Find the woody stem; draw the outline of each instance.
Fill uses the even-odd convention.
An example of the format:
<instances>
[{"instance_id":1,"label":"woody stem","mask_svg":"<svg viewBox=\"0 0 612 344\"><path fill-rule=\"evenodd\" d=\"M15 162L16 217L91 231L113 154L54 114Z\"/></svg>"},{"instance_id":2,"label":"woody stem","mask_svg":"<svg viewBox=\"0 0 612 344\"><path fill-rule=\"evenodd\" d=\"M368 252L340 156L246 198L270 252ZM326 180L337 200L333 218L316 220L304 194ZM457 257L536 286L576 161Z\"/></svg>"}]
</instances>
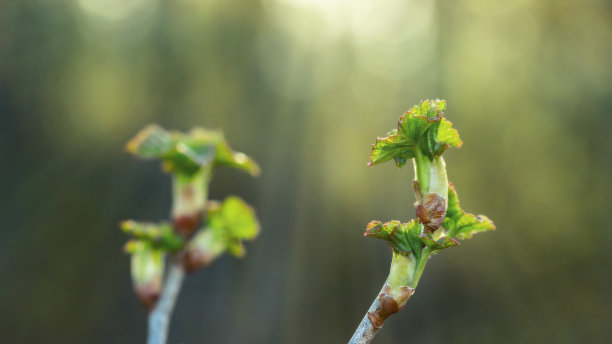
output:
<instances>
[{"instance_id":1,"label":"woody stem","mask_svg":"<svg viewBox=\"0 0 612 344\"><path fill-rule=\"evenodd\" d=\"M389 316L400 310L408 300L417 286L429 256L429 250L425 247L419 260L413 255L404 255L394 253L389 275L382 288L360 323L349 342L349 344L369 344L380 329L385 319Z\"/></svg>"},{"instance_id":2,"label":"woody stem","mask_svg":"<svg viewBox=\"0 0 612 344\"><path fill-rule=\"evenodd\" d=\"M383 293L386 286L387 286L387 282L383 283L383 287L376 297L374 301L366 313L362 320L358 326L348 344L365 344L370 343L380 328L375 328L372 324L367 314L374 312L381 307L379 299Z\"/></svg>"},{"instance_id":3,"label":"woody stem","mask_svg":"<svg viewBox=\"0 0 612 344\"><path fill-rule=\"evenodd\" d=\"M406 256L394 253L390 273L382 288L350 340L348 344L366 344L370 343L386 318L403 307L416 288L430 254L429 249L425 246L418 260L413 254ZM446 201L448 197L448 182L444 160L441 156L431 159L423 154L420 150L417 150L415 158L413 159L415 174L421 193L417 195L417 201L422 202L419 198L426 194L433 193ZM382 304L381 300L387 303L390 297L397 303L395 308L386 304Z\"/></svg>"},{"instance_id":4,"label":"woody stem","mask_svg":"<svg viewBox=\"0 0 612 344\"><path fill-rule=\"evenodd\" d=\"M170 266L167 278L166 278L161 296L155 307L149 315L148 344L165 344L167 339L171 315L179 292L183 281L185 272L180 262L173 262Z\"/></svg>"},{"instance_id":5,"label":"woody stem","mask_svg":"<svg viewBox=\"0 0 612 344\"><path fill-rule=\"evenodd\" d=\"M188 239L200 224L207 201L207 193L211 170L211 166L204 166L195 174L190 176L178 175L173 175L173 202L172 213L174 229L184 237ZM180 251L174 256L167 275L160 298L149 316L148 344L166 344L170 325L170 318L184 278L185 272L182 262L184 251Z\"/></svg>"}]
</instances>

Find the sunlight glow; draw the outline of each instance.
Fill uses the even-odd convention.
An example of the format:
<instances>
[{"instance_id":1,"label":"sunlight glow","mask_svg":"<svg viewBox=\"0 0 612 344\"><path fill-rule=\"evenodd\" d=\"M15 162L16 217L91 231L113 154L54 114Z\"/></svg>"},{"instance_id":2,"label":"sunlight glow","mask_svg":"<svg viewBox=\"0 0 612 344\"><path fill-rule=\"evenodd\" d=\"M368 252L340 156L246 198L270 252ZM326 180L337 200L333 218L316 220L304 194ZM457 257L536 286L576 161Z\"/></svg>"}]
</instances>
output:
<instances>
[{"instance_id":1,"label":"sunlight glow","mask_svg":"<svg viewBox=\"0 0 612 344\"><path fill-rule=\"evenodd\" d=\"M83 12L101 19L111 21L120 21L128 19L146 9L157 5L157 1L145 0L77 0L78 3Z\"/></svg>"}]
</instances>

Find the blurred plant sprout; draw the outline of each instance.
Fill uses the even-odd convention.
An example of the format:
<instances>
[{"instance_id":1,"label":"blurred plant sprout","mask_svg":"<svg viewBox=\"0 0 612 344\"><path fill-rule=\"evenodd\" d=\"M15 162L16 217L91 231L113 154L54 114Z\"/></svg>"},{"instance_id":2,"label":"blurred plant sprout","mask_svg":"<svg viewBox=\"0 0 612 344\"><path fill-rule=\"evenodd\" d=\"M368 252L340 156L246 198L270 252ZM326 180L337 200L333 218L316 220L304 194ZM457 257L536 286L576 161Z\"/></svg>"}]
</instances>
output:
<instances>
[{"instance_id":1,"label":"blurred plant sprout","mask_svg":"<svg viewBox=\"0 0 612 344\"><path fill-rule=\"evenodd\" d=\"M215 168L225 166L241 169L256 177L261 171L254 161L243 153L235 152L230 148L221 132L196 128L187 133L166 130L156 125L149 125L127 143L127 152L142 158L161 160L163 169L172 176L173 190L173 201L171 213L171 222L149 223L129 220L121 223L121 229L133 238L124 246L127 253L131 254L131 272L135 291L142 304L150 310L148 337L148 344L166 344L170 317L186 271L193 272L212 263L216 258L227 252L240 258L245 255L242 240L252 240L258 235L260 227L253 209L238 197L230 196L222 202L208 200L208 186ZM170 262L166 279L162 282L167 254Z\"/></svg>"},{"instance_id":2,"label":"blurred plant sprout","mask_svg":"<svg viewBox=\"0 0 612 344\"><path fill-rule=\"evenodd\" d=\"M457 131L444 116L446 105L444 100L427 100L412 108L400 117L398 127L390 132L383 138L378 138L372 148L368 165L373 166L393 159L400 169L409 159L413 160L416 178L413 182L416 199L416 218L404 224L397 220L388 222L372 221L368 224L364 235L384 240L390 244L393 252L390 273L380 292L350 340L349 344L370 343L387 318L402 309L415 290L428 259L442 249L459 246L459 239L469 239L474 233L495 230L493 222L485 216L466 213L460 207L456 191L452 185L448 182L444 160L441 156L447 148L461 146L462 142Z\"/></svg>"}]
</instances>

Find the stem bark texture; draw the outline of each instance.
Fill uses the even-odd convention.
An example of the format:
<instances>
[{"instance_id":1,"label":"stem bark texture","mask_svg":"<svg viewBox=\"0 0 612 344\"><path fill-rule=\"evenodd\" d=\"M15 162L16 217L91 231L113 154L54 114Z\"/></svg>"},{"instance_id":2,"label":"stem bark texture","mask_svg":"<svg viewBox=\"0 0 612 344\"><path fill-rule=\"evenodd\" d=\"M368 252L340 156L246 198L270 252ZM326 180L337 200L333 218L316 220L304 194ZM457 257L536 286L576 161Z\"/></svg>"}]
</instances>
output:
<instances>
[{"instance_id":1,"label":"stem bark texture","mask_svg":"<svg viewBox=\"0 0 612 344\"><path fill-rule=\"evenodd\" d=\"M358 327L349 342L349 344L366 344L370 343L378 331L380 329L374 327L371 322L368 315L372 312L374 312L381 306L379 299L387 284L386 281L381 290L376 297L374 301L366 313Z\"/></svg>"},{"instance_id":2,"label":"stem bark texture","mask_svg":"<svg viewBox=\"0 0 612 344\"><path fill-rule=\"evenodd\" d=\"M149 315L148 344L166 344L170 322L170 318L179 292L184 278L185 272L180 262L174 262L170 266L166 280L163 286L162 294L155 307Z\"/></svg>"}]
</instances>

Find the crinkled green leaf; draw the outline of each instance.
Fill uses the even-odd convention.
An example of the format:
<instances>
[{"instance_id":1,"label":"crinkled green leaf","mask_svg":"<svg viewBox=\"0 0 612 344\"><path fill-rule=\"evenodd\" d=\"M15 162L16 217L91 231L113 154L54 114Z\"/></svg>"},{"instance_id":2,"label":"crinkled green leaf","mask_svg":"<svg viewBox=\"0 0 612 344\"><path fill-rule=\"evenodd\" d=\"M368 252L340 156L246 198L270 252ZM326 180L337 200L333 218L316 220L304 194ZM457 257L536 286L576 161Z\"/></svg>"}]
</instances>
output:
<instances>
[{"instance_id":1,"label":"crinkled green leaf","mask_svg":"<svg viewBox=\"0 0 612 344\"><path fill-rule=\"evenodd\" d=\"M241 199L235 196L230 196L225 199L223 203L213 203L208 211L207 222L208 230L217 232L216 237L225 241L228 252L236 256L244 256L244 249L242 245L242 240L252 240L259 234L260 226L253 209Z\"/></svg>"},{"instance_id":2,"label":"crinkled green leaf","mask_svg":"<svg viewBox=\"0 0 612 344\"><path fill-rule=\"evenodd\" d=\"M251 207L239 197L231 196L226 198L221 207L221 213L224 219L226 226L231 233L233 237L247 240L252 239L258 235L260 227L252 207Z\"/></svg>"},{"instance_id":3,"label":"crinkled green leaf","mask_svg":"<svg viewBox=\"0 0 612 344\"><path fill-rule=\"evenodd\" d=\"M474 234L479 232L495 230L495 225L490 219L483 215L474 216L473 214L467 213L460 208L460 206L457 194L452 184L449 184L448 201L446 216L443 223L443 227L447 230L447 235L451 237L456 237L460 239L469 239Z\"/></svg>"},{"instance_id":4,"label":"crinkled green leaf","mask_svg":"<svg viewBox=\"0 0 612 344\"><path fill-rule=\"evenodd\" d=\"M444 118L442 118L438 131L436 141L438 146L435 149L436 152L440 152L437 154L442 154L445 149L449 147L460 147L463 143L459 135L457 130L452 127L452 123Z\"/></svg>"},{"instance_id":5,"label":"crinkled green leaf","mask_svg":"<svg viewBox=\"0 0 612 344\"><path fill-rule=\"evenodd\" d=\"M379 221L371 221L368 225L364 235L381 239L388 242L396 253L407 254L412 252L415 256L420 257L422 249L422 243L419 236L422 233L424 229L423 225L414 220L407 223L402 223L399 221L395 220L383 224Z\"/></svg>"},{"instance_id":6,"label":"crinkled green leaf","mask_svg":"<svg viewBox=\"0 0 612 344\"><path fill-rule=\"evenodd\" d=\"M214 145L197 145L181 142L177 142L171 151L164 155L162 163L166 171L186 175L192 175L198 172L202 166L211 162L214 160L216 148Z\"/></svg>"},{"instance_id":7,"label":"crinkled green leaf","mask_svg":"<svg viewBox=\"0 0 612 344\"><path fill-rule=\"evenodd\" d=\"M255 161L243 153L239 152L233 152L225 140L217 146L217 153L214 161L215 166L226 166L235 168L243 170L254 176L258 176L261 172L260 168Z\"/></svg>"},{"instance_id":8,"label":"crinkled green leaf","mask_svg":"<svg viewBox=\"0 0 612 344\"><path fill-rule=\"evenodd\" d=\"M160 158L169 152L173 147L175 143L172 135L158 125L152 124L143 129L132 139L127 143L126 148L127 151L135 155L145 158Z\"/></svg>"},{"instance_id":9,"label":"crinkled green leaf","mask_svg":"<svg viewBox=\"0 0 612 344\"><path fill-rule=\"evenodd\" d=\"M167 131L156 125L149 125L128 142L127 147L128 152L144 158L156 158L161 159L165 170L169 172L190 175L197 173L201 167L211 163L215 166L228 166L244 170L253 175L258 175L260 171L258 165L250 158L241 152L235 152L231 149L220 131L196 128L187 133L176 131Z\"/></svg>"},{"instance_id":10,"label":"crinkled green leaf","mask_svg":"<svg viewBox=\"0 0 612 344\"><path fill-rule=\"evenodd\" d=\"M394 252L406 255L412 253L418 258L421 256L423 247L427 246L432 251L438 250L455 246L459 244L458 242L449 237L444 236L437 240L434 239L431 233L425 231L423 225L415 220L405 223L395 220L385 223L378 221L371 221L366 228L365 236L375 237L387 241L391 246Z\"/></svg>"},{"instance_id":11,"label":"crinkled green leaf","mask_svg":"<svg viewBox=\"0 0 612 344\"><path fill-rule=\"evenodd\" d=\"M457 131L452 128L452 123L444 118L444 112L446 104L444 100L426 100L406 112L399 120L398 128L388 133L386 137L377 139L376 143L372 146L369 165L372 166L393 159L398 167L402 167L408 160L416 157L418 150L431 159L440 155L449 147L460 147L462 142Z\"/></svg>"},{"instance_id":12,"label":"crinkled green leaf","mask_svg":"<svg viewBox=\"0 0 612 344\"><path fill-rule=\"evenodd\" d=\"M458 246L459 242L447 236L442 237L437 240L434 239L431 233L424 232L426 233L421 234L420 237L423 243L433 251Z\"/></svg>"},{"instance_id":13,"label":"crinkled green leaf","mask_svg":"<svg viewBox=\"0 0 612 344\"><path fill-rule=\"evenodd\" d=\"M155 223L138 222L130 220L121 223L121 229L139 241L149 244L153 248L171 252L175 252L181 249L183 245L183 241L181 237L174 233L173 229L169 223L153 224ZM133 244L128 243L126 249L133 247Z\"/></svg>"},{"instance_id":14,"label":"crinkled green leaf","mask_svg":"<svg viewBox=\"0 0 612 344\"><path fill-rule=\"evenodd\" d=\"M259 225L253 209L240 198L235 196L229 196L217 207L209 211L208 216L208 223L209 227L222 228L232 237L238 239L253 239L259 232Z\"/></svg>"}]
</instances>

